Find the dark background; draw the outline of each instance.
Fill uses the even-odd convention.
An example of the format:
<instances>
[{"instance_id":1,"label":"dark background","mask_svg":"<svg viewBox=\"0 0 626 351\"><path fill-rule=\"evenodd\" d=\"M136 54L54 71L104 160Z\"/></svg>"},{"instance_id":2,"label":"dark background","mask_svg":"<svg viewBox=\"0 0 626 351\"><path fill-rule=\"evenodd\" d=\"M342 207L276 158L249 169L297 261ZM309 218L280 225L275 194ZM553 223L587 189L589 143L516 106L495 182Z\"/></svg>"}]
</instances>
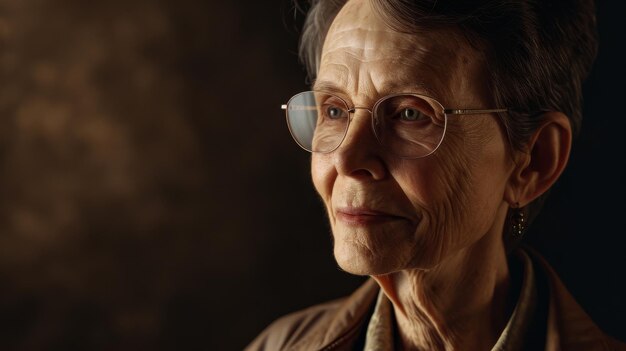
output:
<instances>
[{"instance_id":1,"label":"dark background","mask_svg":"<svg viewBox=\"0 0 626 351\"><path fill-rule=\"evenodd\" d=\"M154 1L0 0L0 350L134 350L141 349L240 350L272 320L285 313L347 294L363 280L340 272L334 263L325 215L309 181L308 156L291 141L279 105L307 86L296 56L299 16L295 21L289 1ZM624 340L626 336L623 318L626 313L625 256L624 125L624 2L599 3L600 53L591 77L585 85L585 122L569 166L527 239L550 261L579 302L606 332Z\"/></svg>"}]
</instances>

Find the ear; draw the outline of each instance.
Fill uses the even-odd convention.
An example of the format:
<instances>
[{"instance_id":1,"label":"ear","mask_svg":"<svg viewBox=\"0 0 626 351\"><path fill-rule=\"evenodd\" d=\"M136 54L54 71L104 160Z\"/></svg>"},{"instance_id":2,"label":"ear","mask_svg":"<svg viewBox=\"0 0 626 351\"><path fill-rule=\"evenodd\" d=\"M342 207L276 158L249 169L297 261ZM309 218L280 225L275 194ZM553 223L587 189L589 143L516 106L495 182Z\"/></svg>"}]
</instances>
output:
<instances>
[{"instance_id":1,"label":"ear","mask_svg":"<svg viewBox=\"0 0 626 351\"><path fill-rule=\"evenodd\" d=\"M523 152L517 152L515 165L505 192L505 200L511 205L518 203L520 207L525 206L544 193L554 184L565 168L570 154L572 138L571 126L568 117L560 112L547 112L542 115L543 120L542 124L531 136L527 149Z\"/></svg>"}]
</instances>

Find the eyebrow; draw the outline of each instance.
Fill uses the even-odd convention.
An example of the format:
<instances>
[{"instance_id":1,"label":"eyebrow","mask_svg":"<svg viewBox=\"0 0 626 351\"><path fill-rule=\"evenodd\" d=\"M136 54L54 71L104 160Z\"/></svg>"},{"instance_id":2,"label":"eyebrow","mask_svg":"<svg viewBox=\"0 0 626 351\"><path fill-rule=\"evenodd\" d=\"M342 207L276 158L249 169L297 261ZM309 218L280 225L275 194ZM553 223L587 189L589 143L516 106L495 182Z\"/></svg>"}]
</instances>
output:
<instances>
[{"instance_id":1,"label":"eyebrow","mask_svg":"<svg viewBox=\"0 0 626 351\"><path fill-rule=\"evenodd\" d=\"M339 86L333 83L326 81L322 81L316 80L312 86L312 90L317 91L322 91L334 93L344 93L343 89L339 88Z\"/></svg>"},{"instance_id":2,"label":"eyebrow","mask_svg":"<svg viewBox=\"0 0 626 351\"><path fill-rule=\"evenodd\" d=\"M388 81L383 83L379 91L383 95L398 93L413 93L425 95L434 98L438 98L435 90L419 81L410 82L412 83ZM323 80L316 80L312 86L312 90L317 91L323 91L343 95L347 95L346 89L342 88L338 85L332 82Z\"/></svg>"}]
</instances>

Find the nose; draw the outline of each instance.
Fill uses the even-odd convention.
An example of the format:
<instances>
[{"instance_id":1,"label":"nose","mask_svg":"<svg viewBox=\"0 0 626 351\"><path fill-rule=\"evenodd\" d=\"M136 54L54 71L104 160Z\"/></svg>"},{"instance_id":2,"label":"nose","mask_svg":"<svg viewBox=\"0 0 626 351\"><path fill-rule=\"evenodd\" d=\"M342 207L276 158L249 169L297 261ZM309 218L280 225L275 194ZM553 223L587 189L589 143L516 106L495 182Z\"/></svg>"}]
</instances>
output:
<instances>
[{"instance_id":1,"label":"nose","mask_svg":"<svg viewBox=\"0 0 626 351\"><path fill-rule=\"evenodd\" d=\"M366 178L376 180L380 180L386 177L387 171L381 148L379 144L373 129L373 115L370 109L362 107L354 107L349 112L351 113L349 126L344 139L338 149L333 152L333 160L338 173L354 177Z\"/></svg>"}]
</instances>

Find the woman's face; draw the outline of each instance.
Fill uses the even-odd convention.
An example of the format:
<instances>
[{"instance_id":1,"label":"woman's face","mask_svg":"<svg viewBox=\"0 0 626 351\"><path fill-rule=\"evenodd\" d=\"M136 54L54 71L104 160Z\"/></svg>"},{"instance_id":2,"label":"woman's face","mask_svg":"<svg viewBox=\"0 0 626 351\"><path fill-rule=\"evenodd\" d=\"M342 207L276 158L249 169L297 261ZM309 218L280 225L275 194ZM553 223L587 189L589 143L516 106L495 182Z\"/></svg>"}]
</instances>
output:
<instances>
[{"instance_id":1,"label":"woman's face","mask_svg":"<svg viewBox=\"0 0 626 351\"><path fill-rule=\"evenodd\" d=\"M334 239L334 254L342 269L355 274L376 275L414 268L428 269L486 237L486 233L502 232L502 224L507 208L503 195L513 166L506 148L506 140L494 114L449 116L445 138L435 153L424 158L411 160L397 158L380 147L371 126L371 114L366 110L356 109L346 137L338 149L328 154L314 153L312 157L312 175L314 184L327 209ZM443 31L426 32L418 35L400 34L389 29L372 11L367 1L354 0L347 3L335 19L325 41L315 89L330 90L341 96L351 105L370 108L379 99L392 93L417 93L432 96L447 108L495 108L488 102L483 62L480 54L451 32Z\"/></svg>"}]
</instances>

